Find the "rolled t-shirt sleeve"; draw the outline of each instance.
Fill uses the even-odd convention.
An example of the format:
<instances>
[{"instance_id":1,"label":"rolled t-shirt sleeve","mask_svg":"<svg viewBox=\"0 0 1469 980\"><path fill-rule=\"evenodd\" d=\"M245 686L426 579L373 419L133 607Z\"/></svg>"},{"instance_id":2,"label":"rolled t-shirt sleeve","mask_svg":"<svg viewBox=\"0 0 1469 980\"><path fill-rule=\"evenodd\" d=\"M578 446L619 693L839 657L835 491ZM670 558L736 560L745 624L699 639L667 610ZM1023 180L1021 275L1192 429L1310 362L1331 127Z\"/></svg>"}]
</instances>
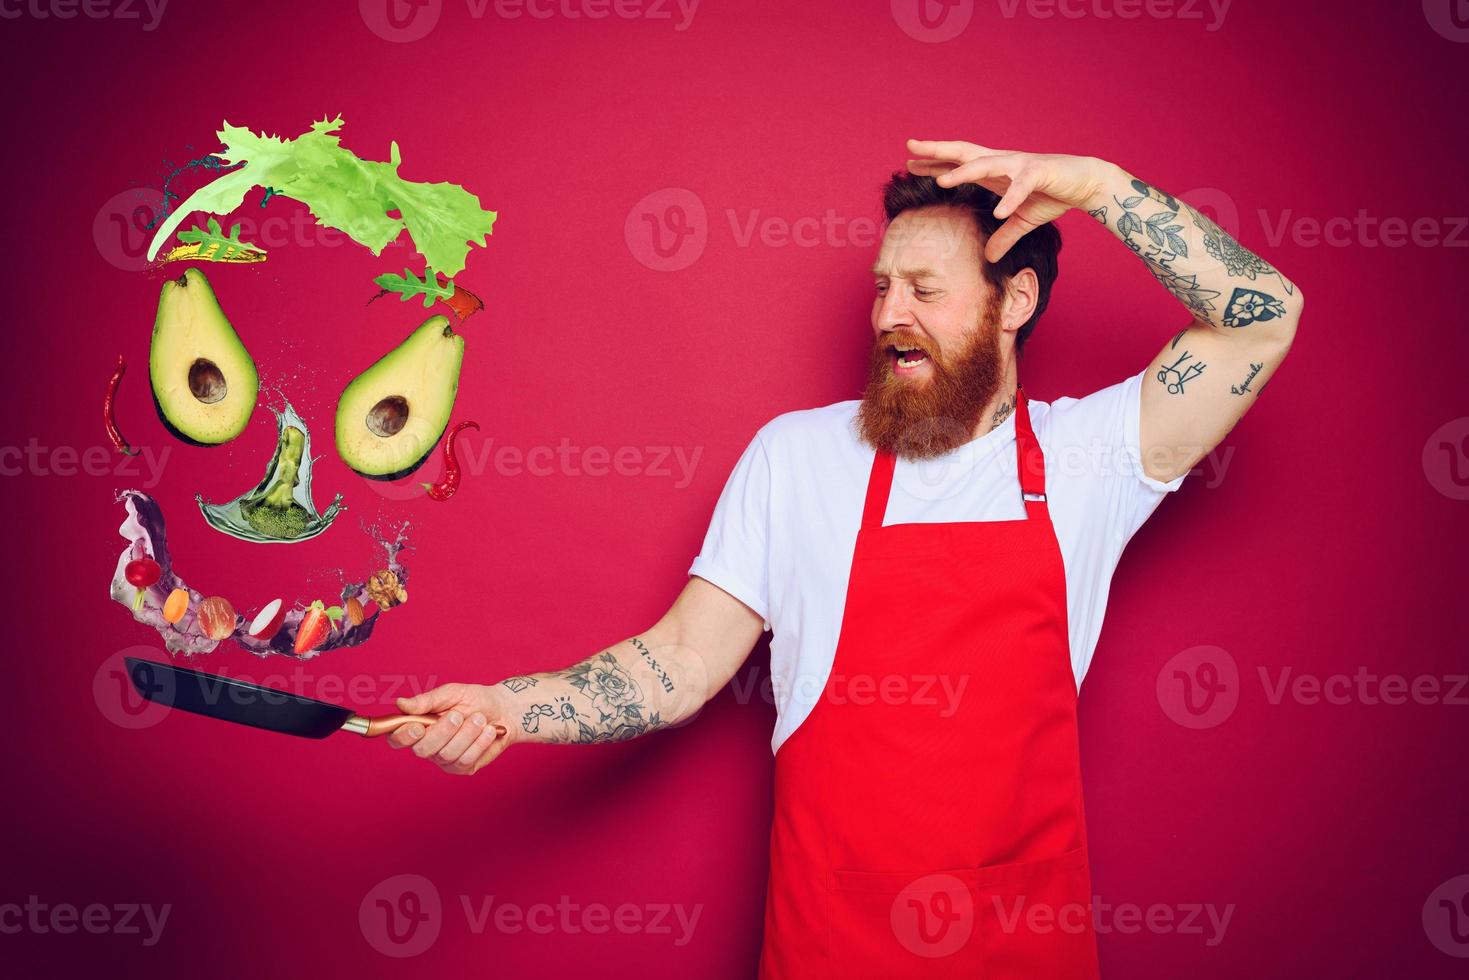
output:
<instances>
[{"instance_id":1,"label":"rolled t-shirt sleeve","mask_svg":"<svg viewBox=\"0 0 1469 980\"><path fill-rule=\"evenodd\" d=\"M734 467L718 500L700 552L689 571L733 596L761 617L766 631L771 628L769 621L768 580L771 477L769 458L761 436L757 433Z\"/></svg>"}]
</instances>

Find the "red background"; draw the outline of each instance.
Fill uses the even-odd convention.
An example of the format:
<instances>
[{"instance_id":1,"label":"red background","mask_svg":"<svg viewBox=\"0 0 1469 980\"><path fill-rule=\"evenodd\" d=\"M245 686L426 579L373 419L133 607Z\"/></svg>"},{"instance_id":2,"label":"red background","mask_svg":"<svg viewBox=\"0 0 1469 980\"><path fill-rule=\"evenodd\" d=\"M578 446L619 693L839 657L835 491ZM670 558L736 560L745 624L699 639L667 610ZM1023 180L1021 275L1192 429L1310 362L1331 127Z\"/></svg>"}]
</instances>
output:
<instances>
[{"instance_id":1,"label":"red background","mask_svg":"<svg viewBox=\"0 0 1469 980\"><path fill-rule=\"evenodd\" d=\"M1236 233L1304 286L1309 308L1285 371L1216 455L1136 536L1117 572L1108 618L1082 700L1095 890L1107 904L1235 907L1222 943L1164 928L1101 937L1105 973L1117 977L1459 976L1465 963L1434 948L1421 917L1430 892L1469 869L1463 705L1271 702L1257 673L1452 675L1465 672L1462 561L1469 535L1429 436L1465 411L1464 242L1384 247L1357 231L1315 244L1298 219L1433 218L1443 239L1469 210L1461 113L1469 46L1441 36L1419 4L1233 4L1218 31L1202 20L1039 17L979 2L962 34L942 43L914 39L883 2L702 3L685 31L672 19L477 18L451 0L426 38L398 44L371 31L374 4L171 3L152 32L134 20L22 16L5 20L8 339L3 445L37 445L40 460L1 482L12 527L6 833L0 902L172 904L156 946L127 935L0 934L0 956L32 975L92 968L127 975L293 976L476 971L500 975L751 976L760 940L770 794L770 704L724 691L691 726L630 744L575 750L528 746L469 780L346 735L313 744L175 714L132 730L109 668L120 650L158 644L106 597L123 512L111 496L143 476L65 474L65 450L105 446L99 401L118 353L132 364L117 411L124 434L168 458L157 487L180 571L192 585L252 609L270 598L309 599L376 567L360 522L412 520L411 599L366 647L321 656L284 685L368 710L390 706L391 684L483 679L563 666L648 626L677 594L729 468L758 426L778 413L856 396L866 360L872 247L834 234L809 247L739 240L751 217L869 219L909 135L1111 158L1163 188L1215 210L1237 209ZM259 479L275 431L262 407L246 435L223 449L188 448L169 438L150 409L145 363L160 274L136 271L144 236L116 222L171 164L214 150L220 120L289 135L340 111L345 145L377 160L398 139L409 179L461 181L501 217L461 278L488 306L464 327L468 350L456 414L483 424L466 445L675 446L702 453L688 487L673 476L473 473L452 503L387 498L345 470L330 446L330 417L342 385L422 320L420 307L367 301L370 277L413 261L401 245L379 257L309 229L286 235L263 266L206 269L261 370L315 426L318 502L345 491L349 510L327 535L293 548L246 546L205 527L191 496L228 499ZM1062 278L1024 369L1036 398L1081 395L1137 372L1183 321L1182 311L1107 232L1076 213L1063 220ZM691 942L663 933L473 932L460 899L480 903L703 906ZM403 965L374 951L357 912L383 880L422 874L444 902L437 941ZM1222 648L1239 668L1236 709L1201 731L1171 721L1156 685L1171 657L1202 644ZM638 202L663 188L684 188L703 204L707 245L687 268L659 272L640 261ZM201 665L258 680L291 666L224 647ZM260 212L256 192L239 214L288 220L301 208L280 198ZM765 676L764 643L738 678Z\"/></svg>"}]
</instances>

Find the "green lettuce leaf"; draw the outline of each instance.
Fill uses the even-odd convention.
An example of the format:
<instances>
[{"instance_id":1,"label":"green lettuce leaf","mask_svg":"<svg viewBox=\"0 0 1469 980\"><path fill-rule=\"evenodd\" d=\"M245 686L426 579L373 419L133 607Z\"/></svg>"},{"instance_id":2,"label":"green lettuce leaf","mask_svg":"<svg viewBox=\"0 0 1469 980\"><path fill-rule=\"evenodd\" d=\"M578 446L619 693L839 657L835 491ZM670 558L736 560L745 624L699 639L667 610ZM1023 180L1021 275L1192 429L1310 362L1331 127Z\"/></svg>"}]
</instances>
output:
<instances>
[{"instance_id":1,"label":"green lettuce leaf","mask_svg":"<svg viewBox=\"0 0 1469 980\"><path fill-rule=\"evenodd\" d=\"M451 277L462 271L471 245L484 245L498 214L481 208L478 197L455 184L412 182L398 176L401 159L397 142L392 143L388 162L363 160L341 146L336 132L344 125L341 116L312 123L311 129L292 140L257 133L225 123L217 135L226 148L215 155L232 168L193 193L161 223L147 253L150 261L190 213L201 212L224 215L238 208L253 187L270 187L276 195L289 197L308 206L320 225L338 229L377 255L406 229L425 264Z\"/></svg>"}]
</instances>

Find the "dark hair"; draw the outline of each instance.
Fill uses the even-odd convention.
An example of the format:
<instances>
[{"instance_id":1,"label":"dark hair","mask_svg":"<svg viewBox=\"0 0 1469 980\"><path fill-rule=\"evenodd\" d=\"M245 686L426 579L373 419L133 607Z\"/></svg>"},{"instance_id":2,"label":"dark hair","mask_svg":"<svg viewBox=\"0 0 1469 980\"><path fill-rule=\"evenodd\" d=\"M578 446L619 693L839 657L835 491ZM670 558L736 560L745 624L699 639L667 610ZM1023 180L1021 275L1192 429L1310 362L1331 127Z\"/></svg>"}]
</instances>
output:
<instances>
[{"instance_id":1,"label":"dark hair","mask_svg":"<svg viewBox=\"0 0 1469 980\"><path fill-rule=\"evenodd\" d=\"M968 210L975 220L982 249L989 236L1003 223L992 214L1001 197L992 191L977 184L967 183L951 188L939 186L933 177L899 171L893 173L883 190L883 208L889 222L905 211L929 207L956 207ZM1060 231L1051 223L1045 223L1023 236L998 263L990 263L981 257L982 275L997 290L1003 289L1008 279L1027 267L1034 270L1038 284L1036 307L1032 315L1017 333L1017 352L1023 347L1048 304L1052 287L1058 272L1058 256L1061 246Z\"/></svg>"}]
</instances>

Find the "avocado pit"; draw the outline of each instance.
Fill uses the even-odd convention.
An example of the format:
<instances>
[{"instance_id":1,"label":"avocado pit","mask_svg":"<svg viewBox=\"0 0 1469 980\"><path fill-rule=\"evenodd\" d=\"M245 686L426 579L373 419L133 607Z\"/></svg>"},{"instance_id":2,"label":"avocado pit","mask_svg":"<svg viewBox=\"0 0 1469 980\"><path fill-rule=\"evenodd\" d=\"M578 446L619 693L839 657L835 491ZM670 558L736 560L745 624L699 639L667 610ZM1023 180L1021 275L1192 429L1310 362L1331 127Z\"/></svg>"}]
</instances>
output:
<instances>
[{"instance_id":1,"label":"avocado pit","mask_svg":"<svg viewBox=\"0 0 1469 980\"><path fill-rule=\"evenodd\" d=\"M368 412L365 421L366 427L375 435L382 438L390 438L398 434L406 425L410 412L407 400L401 396L393 395L381 399Z\"/></svg>"},{"instance_id":2,"label":"avocado pit","mask_svg":"<svg viewBox=\"0 0 1469 980\"><path fill-rule=\"evenodd\" d=\"M214 404L224 399L228 391L228 386L222 371L214 362L204 358L198 358L191 364L188 374L189 389L196 400L204 404Z\"/></svg>"}]
</instances>

